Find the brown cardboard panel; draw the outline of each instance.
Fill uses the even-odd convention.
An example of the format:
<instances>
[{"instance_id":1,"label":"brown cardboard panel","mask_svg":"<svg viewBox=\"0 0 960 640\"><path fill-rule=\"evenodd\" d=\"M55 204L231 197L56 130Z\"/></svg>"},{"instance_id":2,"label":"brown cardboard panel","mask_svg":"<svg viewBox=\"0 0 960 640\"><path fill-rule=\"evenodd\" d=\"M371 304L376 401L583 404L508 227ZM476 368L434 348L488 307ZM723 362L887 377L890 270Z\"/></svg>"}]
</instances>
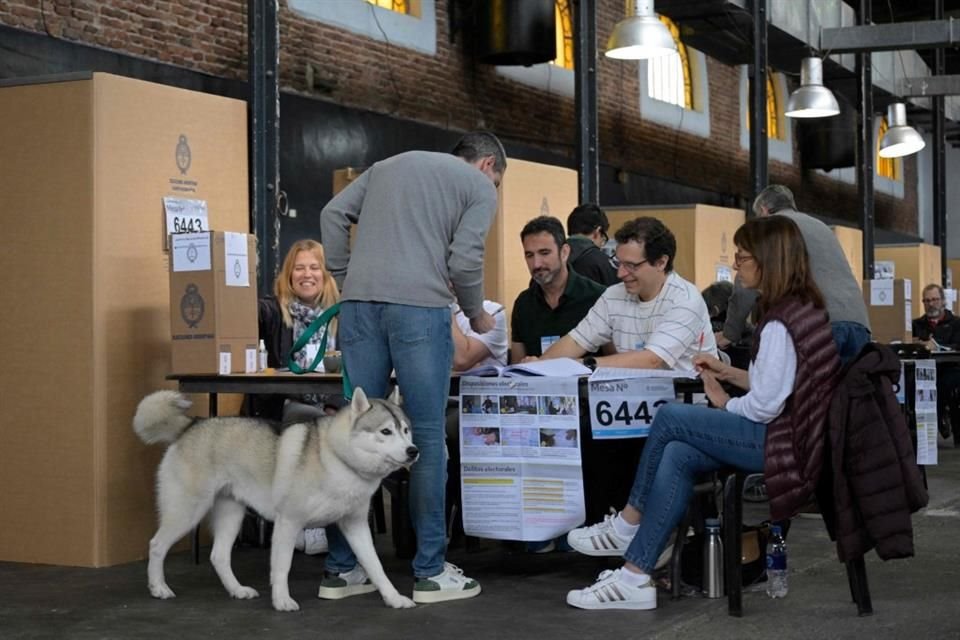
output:
<instances>
[{"instance_id":1,"label":"brown cardboard panel","mask_svg":"<svg viewBox=\"0 0 960 640\"><path fill-rule=\"evenodd\" d=\"M887 305L871 304L872 283L877 281L864 280L862 285L864 300L866 305L871 326L872 338L879 343L899 342L912 342L911 320L915 315L911 301L911 297L906 295L908 288L915 290L915 286L908 280L898 278L893 281L893 305Z\"/></svg>"},{"instance_id":2,"label":"brown cardboard panel","mask_svg":"<svg viewBox=\"0 0 960 640\"><path fill-rule=\"evenodd\" d=\"M875 260L886 260L895 262L895 278L900 279L909 279L912 283L912 308L917 317L922 313L922 288L929 284L942 284L940 250L938 246L924 243L917 244L893 245L878 245L875 250Z\"/></svg>"},{"instance_id":3,"label":"brown cardboard panel","mask_svg":"<svg viewBox=\"0 0 960 640\"><path fill-rule=\"evenodd\" d=\"M88 566L100 566L144 558L155 525L154 473L163 447L146 447L132 434L131 419L137 403L147 392L167 386L170 356L169 279L163 240L162 196L169 195L207 199L211 224L223 229L247 230L246 108L243 102L97 73L92 80L0 88L0 148L16 150L0 176L9 249L0 253L0 288L14 300L41 301L26 312L9 314L0 340L8 361L0 378L5 400L0 405L0 482L0 513L16 526L0 527L0 560ZM188 139L192 157L184 172L177 164L177 146L182 134Z\"/></svg>"},{"instance_id":4,"label":"brown cardboard panel","mask_svg":"<svg viewBox=\"0 0 960 640\"><path fill-rule=\"evenodd\" d=\"M656 206L618 207L607 209L607 214L611 224L610 231L611 238L628 220L644 216L654 217L660 220L673 232L677 242L677 250L674 262L674 270L682 277L692 282L702 291L724 274L733 275L734 234L746 219L742 210L699 204L677 206Z\"/></svg>"},{"instance_id":5,"label":"brown cardboard panel","mask_svg":"<svg viewBox=\"0 0 960 640\"><path fill-rule=\"evenodd\" d=\"M863 261L862 230L843 226L833 226L832 229L839 242L856 280L862 287L863 275Z\"/></svg>"}]
</instances>

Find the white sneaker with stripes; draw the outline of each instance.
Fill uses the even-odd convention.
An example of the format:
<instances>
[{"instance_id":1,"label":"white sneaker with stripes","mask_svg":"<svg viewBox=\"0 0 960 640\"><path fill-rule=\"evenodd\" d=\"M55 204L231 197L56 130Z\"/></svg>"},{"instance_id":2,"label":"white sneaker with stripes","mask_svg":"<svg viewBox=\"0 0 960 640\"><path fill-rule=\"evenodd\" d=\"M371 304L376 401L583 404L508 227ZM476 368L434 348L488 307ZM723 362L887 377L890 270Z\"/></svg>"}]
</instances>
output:
<instances>
[{"instance_id":1,"label":"white sneaker with stripes","mask_svg":"<svg viewBox=\"0 0 960 640\"><path fill-rule=\"evenodd\" d=\"M608 514L601 523L571 530L567 536L567 541L573 549L583 554L593 556L609 556L620 557L627 549L632 540L619 536L614 527L615 514Z\"/></svg>"},{"instance_id":2,"label":"white sneaker with stripes","mask_svg":"<svg viewBox=\"0 0 960 640\"><path fill-rule=\"evenodd\" d=\"M651 610L657 607L657 597L656 590L648 576L645 583L637 587L628 585L620 578L625 569L605 570L600 573L596 582L592 585L583 589L568 591L567 600L568 605L583 609L597 610L610 609L641 610Z\"/></svg>"}]
</instances>

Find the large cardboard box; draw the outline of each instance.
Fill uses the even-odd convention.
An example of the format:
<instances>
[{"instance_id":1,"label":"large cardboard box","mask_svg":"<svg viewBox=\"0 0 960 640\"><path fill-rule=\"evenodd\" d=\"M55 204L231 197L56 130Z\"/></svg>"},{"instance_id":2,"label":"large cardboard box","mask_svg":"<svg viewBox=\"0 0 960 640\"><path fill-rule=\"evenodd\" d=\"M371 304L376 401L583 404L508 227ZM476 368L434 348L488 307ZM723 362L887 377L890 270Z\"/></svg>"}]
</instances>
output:
<instances>
[{"instance_id":1,"label":"large cardboard box","mask_svg":"<svg viewBox=\"0 0 960 640\"><path fill-rule=\"evenodd\" d=\"M682 277L695 284L701 291L717 280L733 281L734 274L733 267L735 248L733 241L734 232L746 221L743 210L700 204L699 205L619 207L606 209L610 224L610 238L626 221L643 216L654 217L662 221L676 236L677 250L673 269Z\"/></svg>"},{"instance_id":2,"label":"large cardboard box","mask_svg":"<svg viewBox=\"0 0 960 640\"><path fill-rule=\"evenodd\" d=\"M863 285L863 294L871 326L872 337L875 341L883 343L912 341L912 328L913 308L911 297L914 288L910 280L899 278L897 279L884 279L864 280Z\"/></svg>"},{"instance_id":3,"label":"large cardboard box","mask_svg":"<svg viewBox=\"0 0 960 640\"><path fill-rule=\"evenodd\" d=\"M247 230L248 202L246 107L245 102L97 73L0 88L0 145L5 157L0 177L4 246L0 254L0 289L7 307L0 342L5 364L0 371L0 515L0 560L81 566L106 566L144 558L156 524L154 478L162 447L147 447L135 437L130 424L138 401L150 391L173 386L163 378L170 372L169 274L164 244L163 196L176 196L206 200L212 228Z\"/></svg>"},{"instance_id":4,"label":"large cardboard box","mask_svg":"<svg viewBox=\"0 0 960 640\"><path fill-rule=\"evenodd\" d=\"M256 273L256 244L254 235L214 231L171 236L170 285L170 312L172 344L171 369L177 373L251 373L257 370L258 331Z\"/></svg>"},{"instance_id":5,"label":"large cardboard box","mask_svg":"<svg viewBox=\"0 0 960 640\"><path fill-rule=\"evenodd\" d=\"M839 242L845 256L858 283L862 288L863 274L863 250L862 241L863 235L862 230L844 226L833 226L832 229Z\"/></svg>"},{"instance_id":6,"label":"large cardboard box","mask_svg":"<svg viewBox=\"0 0 960 640\"><path fill-rule=\"evenodd\" d=\"M529 286L530 276L524 258L520 232L527 222L541 214L558 218L566 229L566 219L578 203L576 172L570 169L510 158L499 192L499 207L486 241L484 268L485 298L504 304L509 322L516 297Z\"/></svg>"},{"instance_id":7,"label":"large cardboard box","mask_svg":"<svg viewBox=\"0 0 960 640\"><path fill-rule=\"evenodd\" d=\"M878 245L875 250L875 261L892 261L895 265L895 279L909 279L912 283L912 292L911 299L913 312L918 316L922 313L922 289L929 284L935 284L942 285L941 253L939 246L923 243L890 245Z\"/></svg>"}]
</instances>

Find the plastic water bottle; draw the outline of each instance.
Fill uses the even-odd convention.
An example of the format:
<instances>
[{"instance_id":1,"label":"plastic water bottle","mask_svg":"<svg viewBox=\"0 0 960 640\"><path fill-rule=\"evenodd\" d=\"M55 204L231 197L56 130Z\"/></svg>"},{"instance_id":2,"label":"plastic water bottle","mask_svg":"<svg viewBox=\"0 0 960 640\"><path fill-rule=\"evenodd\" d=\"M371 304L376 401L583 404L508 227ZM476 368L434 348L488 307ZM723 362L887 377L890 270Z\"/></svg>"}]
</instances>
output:
<instances>
[{"instance_id":1,"label":"plastic water bottle","mask_svg":"<svg viewBox=\"0 0 960 640\"><path fill-rule=\"evenodd\" d=\"M766 573L767 577L766 590L767 595L772 598L781 598L786 597L788 590L787 559L787 547L782 535L781 527L777 525L771 525L771 536L767 543L766 556Z\"/></svg>"},{"instance_id":2,"label":"plastic water bottle","mask_svg":"<svg viewBox=\"0 0 960 640\"><path fill-rule=\"evenodd\" d=\"M267 369L268 355L264 340L260 338L258 348L258 371L261 372L265 371Z\"/></svg>"}]
</instances>

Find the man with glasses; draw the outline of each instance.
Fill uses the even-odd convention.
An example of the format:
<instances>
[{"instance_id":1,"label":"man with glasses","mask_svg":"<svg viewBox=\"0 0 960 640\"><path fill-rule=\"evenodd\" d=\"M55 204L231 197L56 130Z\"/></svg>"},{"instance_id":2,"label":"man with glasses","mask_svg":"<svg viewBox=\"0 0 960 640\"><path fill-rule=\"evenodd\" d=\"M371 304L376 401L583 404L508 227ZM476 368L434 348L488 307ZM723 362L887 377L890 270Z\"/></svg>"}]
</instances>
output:
<instances>
[{"instance_id":1,"label":"man with glasses","mask_svg":"<svg viewBox=\"0 0 960 640\"><path fill-rule=\"evenodd\" d=\"M576 272L604 286L608 286L619 282L615 269L610 265L607 255L602 249L608 242L609 221L604 211L595 204L584 204L575 208L568 217L567 224L568 244L570 248L568 263Z\"/></svg>"},{"instance_id":2,"label":"man with glasses","mask_svg":"<svg viewBox=\"0 0 960 640\"><path fill-rule=\"evenodd\" d=\"M616 256L610 260L621 282L608 288L579 324L543 354L544 359L560 357L580 358L611 342L616 352L611 355L584 358L584 364L593 367L599 366L632 368L693 370L692 358L700 352L716 355L716 346L707 307L698 289L673 271L676 243L673 233L659 220L649 217L640 217L626 223L615 235L617 243Z\"/></svg>"},{"instance_id":3,"label":"man with glasses","mask_svg":"<svg viewBox=\"0 0 960 640\"><path fill-rule=\"evenodd\" d=\"M960 350L960 320L947 308L943 288L937 284L929 284L922 290L922 301L924 308L924 315L912 321L913 340L924 343L932 352L943 349ZM937 370L937 401L940 430L945 438L949 437L951 430L951 421L960 418L960 410L957 403L957 390L960 385L960 370L951 367Z\"/></svg>"}]
</instances>

